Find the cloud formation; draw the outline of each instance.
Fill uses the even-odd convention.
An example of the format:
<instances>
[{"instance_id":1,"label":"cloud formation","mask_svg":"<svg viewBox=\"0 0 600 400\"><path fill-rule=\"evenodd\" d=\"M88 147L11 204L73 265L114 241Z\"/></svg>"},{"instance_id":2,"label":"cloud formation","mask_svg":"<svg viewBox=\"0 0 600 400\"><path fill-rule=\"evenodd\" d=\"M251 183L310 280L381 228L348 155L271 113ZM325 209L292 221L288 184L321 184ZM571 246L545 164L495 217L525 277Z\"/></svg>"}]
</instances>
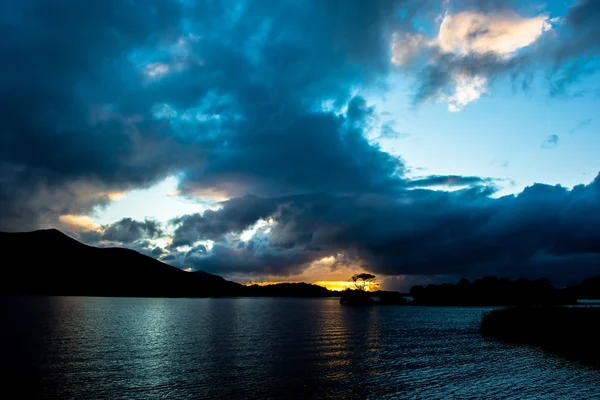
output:
<instances>
[{"instance_id":1,"label":"cloud formation","mask_svg":"<svg viewBox=\"0 0 600 400\"><path fill-rule=\"evenodd\" d=\"M392 41L392 62L409 75L416 76L417 88L414 97L415 105L431 100L448 102L448 111L457 112L489 91L491 81L504 77L523 81L521 86L528 87L535 70L546 70L550 94L556 96L569 93L569 88L583 76L593 73L597 69L594 60L600 49L595 38L598 33L598 26L593 21L600 16L600 9L594 0L582 0L575 3L564 17L551 17L546 12L533 15L520 14L516 11L514 2L461 1L450 3L444 14L433 28L435 35L427 35L421 32L395 32Z\"/></svg>"},{"instance_id":2,"label":"cloud formation","mask_svg":"<svg viewBox=\"0 0 600 400\"><path fill-rule=\"evenodd\" d=\"M164 233L158 222L148 219L142 222L136 221L130 218L124 218L119 221L107 226L103 226L102 240L119 242L128 244L143 238L152 239L160 237L164 235Z\"/></svg>"},{"instance_id":3,"label":"cloud formation","mask_svg":"<svg viewBox=\"0 0 600 400\"><path fill-rule=\"evenodd\" d=\"M519 50L537 41L543 33L552 29L548 16L543 14L529 18L523 17L513 12L484 13L471 11L464 11L458 13L445 15L441 22L438 36L434 42L442 52L461 55L493 53L505 58L509 57Z\"/></svg>"},{"instance_id":4,"label":"cloud formation","mask_svg":"<svg viewBox=\"0 0 600 400\"><path fill-rule=\"evenodd\" d=\"M119 1L93 0L84 4L77 1L65 1L59 6L48 0L34 0L26 3L4 2L0 7L0 28L3 38L0 49L4 62L0 63L0 116L3 122L0 128L0 229L19 230L60 224L59 216L65 214L85 214L98 205L106 205L110 200L109 193L146 186L193 160L189 156L189 144L183 146L181 140L161 121L154 121L148 107L148 90L131 59L136 51L158 44L179 28L182 17L182 3L158 0L143 3L123 3Z\"/></svg>"},{"instance_id":5,"label":"cloud formation","mask_svg":"<svg viewBox=\"0 0 600 400\"><path fill-rule=\"evenodd\" d=\"M271 209L269 216L274 221L269 227L258 232L248 241L221 240L209 251L194 259L192 266L212 272L288 276L309 267L310 263L325 257L333 257L340 262L356 265L375 273L384 275L477 276L493 274L521 277L547 276L559 283L574 281L596 272L600 256L598 244L600 215L600 174L591 184L578 186L570 190L563 187L538 184L528 187L521 194L492 198L493 189L482 186L451 192L417 189L404 191L401 195L368 195L346 196L313 195L285 197L277 199L236 199L235 203L225 204L222 213L232 225L248 226L251 219L265 218L264 210ZM220 211L214 211L209 215L217 220ZM199 241L205 235L199 232L194 238ZM249 208L255 210L254 218L250 218ZM238 215L232 210L236 208L242 210ZM256 207L261 201L265 207Z\"/></svg>"},{"instance_id":6,"label":"cloud formation","mask_svg":"<svg viewBox=\"0 0 600 400\"><path fill-rule=\"evenodd\" d=\"M227 2L187 2L164 0L125 3L117 0L64 1L59 8L51 0L0 3L0 53L8 62L0 63L0 220L1 230L24 230L53 226L69 229L89 243L128 246L178 266L228 274L284 276L299 273L318 260L333 258L329 267L354 266L389 275L477 274L481 271L514 274L545 274L559 276L568 262L586 272L596 260L597 250L590 238L599 233L585 224L598 210L598 181L572 189L535 184L517 196L494 198L497 180L478 176L436 175L410 179L404 161L382 150L367 137L397 137L393 120L383 120L364 93L385 93L389 76L401 70L416 82L415 105L430 100L446 100L449 111L458 111L488 93L493 79L521 74L535 64L552 70L552 92L561 93L590 67L586 60L598 52L598 2L581 0L559 21L542 12L531 16L513 10L512 3L477 1L452 2L447 10L437 1L397 0L239 1L234 8ZM128 218L100 227L86 217L131 189L147 187L171 174L180 177L177 195L219 200L222 208L176 218L167 225ZM156 244L171 228L174 232L168 247ZM430 10L444 11L437 23ZM416 28L426 20L436 29Z\"/></svg>"},{"instance_id":7,"label":"cloud formation","mask_svg":"<svg viewBox=\"0 0 600 400\"><path fill-rule=\"evenodd\" d=\"M421 74L421 87L417 93L417 101L424 101L435 97L448 101L448 111L457 112L470 103L477 100L488 91L488 79L495 73L510 69L522 62L513 60L518 51L532 45L546 32L553 30L550 18L544 14L529 18L523 17L513 11L505 10L490 12L475 10L453 12L447 11L441 20L437 37L427 37L421 33L400 35L394 34L392 45L393 56L392 60L396 65L414 68L417 60L425 61Z\"/></svg>"}]
</instances>

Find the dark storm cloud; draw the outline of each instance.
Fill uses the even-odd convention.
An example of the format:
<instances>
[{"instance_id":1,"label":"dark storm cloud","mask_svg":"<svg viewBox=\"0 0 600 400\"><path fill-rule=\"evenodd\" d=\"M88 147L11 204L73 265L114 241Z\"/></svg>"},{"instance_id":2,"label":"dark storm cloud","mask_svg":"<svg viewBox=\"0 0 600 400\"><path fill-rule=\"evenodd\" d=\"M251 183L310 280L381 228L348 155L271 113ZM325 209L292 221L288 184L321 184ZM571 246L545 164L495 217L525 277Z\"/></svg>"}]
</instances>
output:
<instances>
[{"instance_id":1,"label":"dark storm cloud","mask_svg":"<svg viewBox=\"0 0 600 400\"><path fill-rule=\"evenodd\" d=\"M155 247L151 252L152 256L156 258L160 256L164 253L164 251L163 249L159 247Z\"/></svg>"},{"instance_id":2,"label":"dark storm cloud","mask_svg":"<svg viewBox=\"0 0 600 400\"><path fill-rule=\"evenodd\" d=\"M408 190L400 195L369 195L347 196L313 195L284 197L276 200L278 206L271 216L275 222L268 230L262 230L249 242L218 241L210 252L194 259L190 266L214 272L283 275L293 274L306 268L310 262L329 256L343 254L346 259L374 273L390 275L471 276L497 275L537 277L546 276L558 283L572 281L599 272L600 250L597 240L600 235L600 174L591 184L577 186L571 190L558 186L534 184L518 195L492 198L493 189L481 186L449 192L420 189ZM262 199L271 206L275 199Z\"/></svg>"},{"instance_id":3,"label":"dark storm cloud","mask_svg":"<svg viewBox=\"0 0 600 400\"><path fill-rule=\"evenodd\" d=\"M186 255L182 262L187 267L223 274L256 275L257 272L270 275L287 276L301 273L311 261L323 257L324 253L315 249L304 249L300 251L294 248L287 248L270 245L268 235L258 232L248 242L238 241L234 243L219 242L214 244L210 252L204 254L196 253Z\"/></svg>"},{"instance_id":4,"label":"dark storm cloud","mask_svg":"<svg viewBox=\"0 0 600 400\"><path fill-rule=\"evenodd\" d=\"M77 231L67 229L63 230L70 235L85 243L102 247L107 246L121 246L131 248L149 256L156 258L160 256L164 253L163 249L152 244L149 240L164 237L165 233L161 224L155 220L147 219L143 221L137 221L131 218L124 218L114 223L100 226L96 230L91 230L79 227Z\"/></svg>"},{"instance_id":5,"label":"dark storm cloud","mask_svg":"<svg viewBox=\"0 0 600 400\"><path fill-rule=\"evenodd\" d=\"M150 0L142 2L26 0L0 3L0 118L0 229L21 230L60 224L60 214L81 215L110 202L110 193L148 186L174 172L183 177L179 188L183 195L202 197L236 197L222 204L222 209L173 219L174 235L168 254L147 240L163 235L156 222L124 219L97 232L79 233L89 243L108 242L125 245L181 267L192 267L220 273L289 275L303 270L310 262L332 255L377 273L398 274L541 273L560 275L572 264L587 272L597 260L598 181L572 190L535 184L519 195L494 199L494 181L474 176L432 176L413 181L406 178L404 162L371 144L364 136L380 123L375 109L360 94L362 89L383 89L390 70L392 33L413 31L414 17L434 19L428 9L437 2L398 0L260 1L223 2ZM596 1L583 1L570 10L558 41L508 59L490 54L452 55L432 46L419 47L426 54L407 65L407 71L417 78L416 103L448 90L454 75L496 77L506 73L519 74L532 63L553 64L556 93L566 89L589 65L569 62L597 51ZM260 227L249 241L241 241L234 236L269 218L276 222ZM467 2L462 7L458 9L509 7L510 2ZM421 189L434 185L467 186L453 193ZM195 242L213 240L212 247ZM423 58L436 62L419 66Z\"/></svg>"},{"instance_id":6,"label":"dark storm cloud","mask_svg":"<svg viewBox=\"0 0 600 400\"><path fill-rule=\"evenodd\" d=\"M173 253L169 254L168 254L161 257L160 259L165 262L168 262L176 260L177 257L176 254L171 254Z\"/></svg>"},{"instance_id":7,"label":"dark storm cloud","mask_svg":"<svg viewBox=\"0 0 600 400\"><path fill-rule=\"evenodd\" d=\"M383 186L397 184L404 165L397 159L369 144L363 135L373 118L373 111L360 96L351 96L352 91L368 85L379 85L389 66L389 39L395 26L406 23L398 17L399 5L413 6L408 1L352 2L325 1L297 3L277 2L266 9L263 2L253 3L244 10L241 22L232 23L218 19L205 22L213 35L205 36L193 46L195 53L207 55L201 64L179 78L185 80L187 88L210 88L212 96L200 101L210 101L219 106L207 107L208 120L187 124L188 129L218 125L218 135L207 139L207 163L200 168L188 170L180 187L184 193L201 193L204 188L214 188L233 196L246 194L265 195L297 194L318 191L353 191L376 190ZM179 101L187 96L178 91L172 104L182 113L191 105ZM306 29L306 20L311 20L310 29Z\"/></svg>"},{"instance_id":8,"label":"dark storm cloud","mask_svg":"<svg viewBox=\"0 0 600 400\"><path fill-rule=\"evenodd\" d=\"M322 1L302 2L270 1L238 2L235 7L225 2L183 2L156 0L136 4L117 1L63 2L32 0L25 3L3 2L0 12L1 52L5 61L0 64L0 111L3 122L0 138L0 179L1 229L18 229L57 224L59 214L87 213L96 206L108 203L107 193L147 186L173 172L185 171L181 187L183 194L197 194L208 188L236 195L310 192L334 186L343 191L369 190L394 183L403 163L367 143L362 134L367 125L370 111L362 99L349 95L357 88L381 83L389 65L389 35L399 25L410 25L410 19L426 3L413 1ZM189 116L175 121L172 116ZM88 186L77 191L82 182Z\"/></svg>"},{"instance_id":9,"label":"dark storm cloud","mask_svg":"<svg viewBox=\"0 0 600 400\"><path fill-rule=\"evenodd\" d=\"M472 78L481 76L492 79L510 72L516 75L525 69L526 62L522 55L507 59L493 53L479 54L469 54L464 56L446 53L434 48L431 52L434 63L430 63L421 69L417 68L413 71L417 80L417 88L414 94L413 101L416 106L443 93L447 94L452 92L455 85L455 76L461 76Z\"/></svg>"},{"instance_id":10,"label":"dark storm cloud","mask_svg":"<svg viewBox=\"0 0 600 400\"><path fill-rule=\"evenodd\" d=\"M165 235L160 225L157 221L147 219L141 222L128 218L124 218L110 225L103 226L103 231L101 239L107 241L119 242L126 244L139 240L143 238L148 239L152 239Z\"/></svg>"},{"instance_id":11,"label":"dark storm cloud","mask_svg":"<svg viewBox=\"0 0 600 400\"><path fill-rule=\"evenodd\" d=\"M218 211L208 210L200 214L193 214L180 217L171 221L171 224L176 226L173 237L171 247L191 246L195 242L201 240L218 240L228 233L240 233L252 225L260 219L266 218L273 213L277 204L275 201L271 201L251 196L245 196L241 198L236 198L225 202L222 208Z\"/></svg>"},{"instance_id":12,"label":"dark storm cloud","mask_svg":"<svg viewBox=\"0 0 600 400\"><path fill-rule=\"evenodd\" d=\"M82 2L69 0L58 3L50 0L34 0L22 2L3 2L0 6L0 29L3 39L0 43L0 116L2 123L0 130L0 229L21 229L56 223L59 214L87 212L96 205L109 202L104 191L147 185L179 165L186 157L186 150L176 138L169 135L168 127L151 119L143 104L136 104L142 84L140 76L128 59L130 51L156 44L178 28L181 18L181 6L176 2L157 0L140 3L98 0ZM175 157L174 151L182 151Z\"/></svg>"},{"instance_id":13,"label":"dark storm cloud","mask_svg":"<svg viewBox=\"0 0 600 400\"><path fill-rule=\"evenodd\" d=\"M410 180L407 184L410 187L422 187L422 188L434 186L448 186L452 187L469 186L480 184L491 184L495 181L493 179L474 176L438 175L429 176Z\"/></svg>"},{"instance_id":14,"label":"dark storm cloud","mask_svg":"<svg viewBox=\"0 0 600 400\"><path fill-rule=\"evenodd\" d=\"M600 52L600 44L598 40L600 33L600 28L597 22L600 17L600 3L595 0L582 0L577 2L569 11L565 18L565 22L570 30L569 35L565 38L566 42L561 44L559 57L564 58Z\"/></svg>"}]
</instances>

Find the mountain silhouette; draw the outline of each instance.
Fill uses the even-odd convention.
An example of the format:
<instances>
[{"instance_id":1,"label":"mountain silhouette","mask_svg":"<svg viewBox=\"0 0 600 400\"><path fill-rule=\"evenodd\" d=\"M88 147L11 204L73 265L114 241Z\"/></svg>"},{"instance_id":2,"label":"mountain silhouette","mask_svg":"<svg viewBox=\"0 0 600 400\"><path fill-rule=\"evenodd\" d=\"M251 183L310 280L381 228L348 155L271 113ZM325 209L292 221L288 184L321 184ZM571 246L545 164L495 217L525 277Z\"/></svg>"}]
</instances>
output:
<instances>
[{"instance_id":1,"label":"mountain silhouette","mask_svg":"<svg viewBox=\"0 0 600 400\"><path fill-rule=\"evenodd\" d=\"M257 284L246 287L248 296L275 297L325 297L340 296L339 292L331 291L322 286L306 283L277 283L279 284L263 285L257 285Z\"/></svg>"},{"instance_id":2,"label":"mountain silhouette","mask_svg":"<svg viewBox=\"0 0 600 400\"><path fill-rule=\"evenodd\" d=\"M320 286L303 283L285 283L262 286L246 286L203 271L187 272L130 249L120 248L100 248L86 245L55 229L49 229L30 232L9 233L0 231L0 251L3 255L4 264L0 269L0 294L43 295L117 296L124 297L214 297L233 296L268 297L327 297L340 295Z\"/></svg>"},{"instance_id":3,"label":"mountain silhouette","mask_svg":"<svg viewBox=\"0 0 600 400\"><path fill-rule=\"evenodd\" d=\"M189 273L132 250L123 248L99 248L85 245L55 229L49 229L30 232L10 233L0 232L0 250L3 254L4 262L1 270L0 293L19 294L52 295L123 296L134 297L195 297L244 295L245 286L202 271Z\"/></svg>"}]
</instances>

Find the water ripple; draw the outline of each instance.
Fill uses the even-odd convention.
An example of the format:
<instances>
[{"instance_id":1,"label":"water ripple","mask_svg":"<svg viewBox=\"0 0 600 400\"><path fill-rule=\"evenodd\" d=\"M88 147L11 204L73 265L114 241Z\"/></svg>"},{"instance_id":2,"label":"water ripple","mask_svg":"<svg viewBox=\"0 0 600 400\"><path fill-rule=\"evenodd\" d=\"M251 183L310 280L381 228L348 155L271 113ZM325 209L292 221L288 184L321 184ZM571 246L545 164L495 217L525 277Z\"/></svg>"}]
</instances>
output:
<instances>
[{"instance_id":1,"label":"water ripple","mask_svg":"<svg viewBox=\"0 0 600 400\"><path fill-rule=\"evenodd\" d=\"M294 398L337 399L365 398L372 399L497 399L581 399L600 398L600 374L597 370L547 354L538 349L484 340L478 335L478 324L484 309L470 308L429 308L407 307L355 308L341 307L335 299L313 300L285 299L130 299L57 297L50 298L0 299L0 306L7 323L1 332L2 384L6 391L15 390L24 398L114 399L213 399L217 398L272 399Z\"/></svg>"}]
</instances>

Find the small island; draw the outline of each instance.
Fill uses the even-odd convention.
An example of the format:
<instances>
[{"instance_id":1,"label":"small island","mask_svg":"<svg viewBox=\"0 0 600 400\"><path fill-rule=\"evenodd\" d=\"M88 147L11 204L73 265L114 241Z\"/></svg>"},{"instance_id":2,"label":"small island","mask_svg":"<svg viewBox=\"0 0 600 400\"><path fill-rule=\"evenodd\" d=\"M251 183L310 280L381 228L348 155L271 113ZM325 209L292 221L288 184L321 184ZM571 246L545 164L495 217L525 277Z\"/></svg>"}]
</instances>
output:
<instances>
[{"instance_id":1,"label":"small island","mask_svg":"<svg viewBox=\"0 0 600 400\"><path fill-rule=\"evenodd\" d=\"M408 305L407 296L399 292L378 290L379 286L375 275L367 273L362 273L351 276L352 287L343 291L340 296L340 304L345 305L369 306L372 305Z\"/></svg>"}]
</instances>

